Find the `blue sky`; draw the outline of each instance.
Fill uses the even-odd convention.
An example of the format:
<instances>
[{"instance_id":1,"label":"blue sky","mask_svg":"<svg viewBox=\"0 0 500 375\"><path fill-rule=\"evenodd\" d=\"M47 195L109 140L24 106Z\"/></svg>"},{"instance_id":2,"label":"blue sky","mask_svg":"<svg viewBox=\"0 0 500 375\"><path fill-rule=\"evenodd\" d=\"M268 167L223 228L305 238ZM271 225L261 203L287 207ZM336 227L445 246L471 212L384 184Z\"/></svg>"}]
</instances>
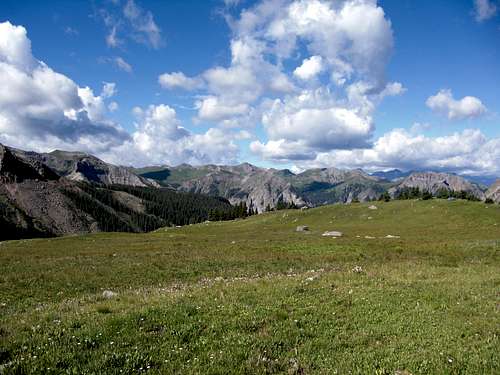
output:
<instances>
[{"instance_id":1,"label":"blue sky","mask_svg":"<svg viewBox=\"0 0 500 375\"><path fill-rule=\"evenodd\" d=\"M402 126L418 122L428 122L436 125L434 132L438 134L445 134L453 129L477 126L490 136L499 136L499 103L498 99L500 80L500 24L497 18L478 23L473 16L473 1L427 1L419 2L404 0L406 1L384 1L380 3L391 19L395 36L395 45L393 57L388 66L388 74L394 79L401 80L409 90L397 100L384 102L380 108L385 117L380 117L380 130L384 131L392 127ZM425 102L428 97L442 88L451 88L457 97L470 95L479 97L491 111L490 116L451 124L425 107Z\"/></svg>"},{"instance_id":2,"label":"blue sky","mask_svg":"<svg viewBox=\"0 0 500 375\"><path fill-rule=\"evenodd\" d=\"M3 1L0 5L0 101L0 143L44 152L57 148L85 150L113 163L134 165L191 163L195 164L251 162L261 166L298 169L331 166L371 170L396 168L444 170L472 175L500 175L500 106L498 93L500 85L500 2L481 0L444 1L376 0L149 1L143 0L63 1Z\"/></svg>"}]
</instances>

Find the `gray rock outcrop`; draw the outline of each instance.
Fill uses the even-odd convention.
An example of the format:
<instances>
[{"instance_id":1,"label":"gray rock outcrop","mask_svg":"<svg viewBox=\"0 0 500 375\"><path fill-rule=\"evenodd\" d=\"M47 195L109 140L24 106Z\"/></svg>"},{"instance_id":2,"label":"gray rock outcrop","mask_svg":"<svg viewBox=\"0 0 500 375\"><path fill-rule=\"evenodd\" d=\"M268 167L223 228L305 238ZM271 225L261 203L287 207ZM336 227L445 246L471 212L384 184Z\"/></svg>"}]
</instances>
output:
<instances>
[{"instance_id":1,"label":"gray rock outcrop","mask_svg":"<svg viewBox=\"0 0 500 375\"><path fill-rule=\"evenodd\" d=\"M62 177L75 181L93 182L107 184L116 184L134 186L159 186L156 182L149 181L146 179L131 172L129 168L114 165L107 163L96 157L86 153L62 151L58 150L48 153L43 153L27 152L19 150L13 150L17 155L25 159L45 165Z\"/></svg>"},{"instance_id":2,"label":"gray rock outcrop","mask_svg":"<svg viewBox=\"0 0 500 375\"><path fill-rule=\"evenodd\" d=\"M500 203L500 179L498 179L492 184L486 192L485 194L485 198L488 198L493 200L494 202L499 203Z\"/></svg>"},{"instance_id":3,"label":"gray rock outcrop","mask_svg":"<svg viewBox=\"0 0 500 375\"><path fill-rule=\"evenodd\" d=\"M421 192L427 191L435 195L441 190L445 190L458 192L463 191L473 194L477 199L484 199L484 192L476 185L459 176L447 173L427 172L415 172L408 176L400 184L388 190L391 196L396 196L398 192L406 188L419 188Z\"/></svg>"},{"instance_id":4,"label":"gray rock outcrop","mask_svg":"<svg viewBox=\"0 0 500 375\"><path fill-rule=\"evenodd\" d=\"M267 207L274 208L280 203L302 207L312 207L320 205L341 202L345 203L356 199L364 201L378 198L386 188L387 182L381 182L379 178L371 176L360 170L344 170L332 168L311 169L299 174L295 174L288 170L260 168L247 163L234 166L221 166L209 165L194 167L185 164L175 167L145 168L142 177L157 178L161 184L183 191L193 192L225 197L234 205L244 201L247 206L251 207L259 212L264 212Z\"/></svg>"}]
</instances>

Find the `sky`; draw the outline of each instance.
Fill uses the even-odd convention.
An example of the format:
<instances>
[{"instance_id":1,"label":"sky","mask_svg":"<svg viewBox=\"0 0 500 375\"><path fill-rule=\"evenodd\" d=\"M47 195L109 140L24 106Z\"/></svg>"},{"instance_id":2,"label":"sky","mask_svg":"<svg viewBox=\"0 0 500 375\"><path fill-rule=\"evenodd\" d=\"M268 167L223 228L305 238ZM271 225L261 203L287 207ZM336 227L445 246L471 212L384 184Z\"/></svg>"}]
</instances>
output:
<instances>
[{"instance_id":1,"label":"sky","mask_svg":"<svg viewBox=\"0 0 500 375\"><path fill-rule=\"evenodd\" d=\"M233 164L248 162L265 167L288 168L295 172L314 167L362 168L367 171L392 169L445 171L468 175L500 176L500 0L443 0L427 1L405 0L190 0L148 1L144 0L38 1L1 0L0 7L0 142L9 146L41 152L63 149L90 152L106 161L122 165Z\"/></svg>"}]
</instances>

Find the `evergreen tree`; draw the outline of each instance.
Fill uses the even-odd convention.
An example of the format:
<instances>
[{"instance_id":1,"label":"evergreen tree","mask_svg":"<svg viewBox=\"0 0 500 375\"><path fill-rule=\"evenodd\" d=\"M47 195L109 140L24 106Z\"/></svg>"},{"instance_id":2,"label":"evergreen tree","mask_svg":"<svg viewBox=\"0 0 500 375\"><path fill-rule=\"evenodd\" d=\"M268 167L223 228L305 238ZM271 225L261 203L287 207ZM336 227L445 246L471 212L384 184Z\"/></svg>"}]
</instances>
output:
<instances>
[{"instance_id":1,"label":"evergreen tree","mask_svg":"<svg viewBox=\"0 0 500 375\"><path fill-rule=\"evenodd\" d=\"M422 197L423 200L428 200L433 198L433 197L432 193L426 190L426 191L423 192Z\"/></svg>"},{"instance_id":2,"label":"evergreen tree","mask_svg":"<svg viewBox=\"0 0 500 375\"><path fill-rule=\"evenodd\" d=\"M388 202L392 199L391 198L388 192L387 191L385 192L380 196L379 201L383 201Z\"/></svg>"}]
</instances>

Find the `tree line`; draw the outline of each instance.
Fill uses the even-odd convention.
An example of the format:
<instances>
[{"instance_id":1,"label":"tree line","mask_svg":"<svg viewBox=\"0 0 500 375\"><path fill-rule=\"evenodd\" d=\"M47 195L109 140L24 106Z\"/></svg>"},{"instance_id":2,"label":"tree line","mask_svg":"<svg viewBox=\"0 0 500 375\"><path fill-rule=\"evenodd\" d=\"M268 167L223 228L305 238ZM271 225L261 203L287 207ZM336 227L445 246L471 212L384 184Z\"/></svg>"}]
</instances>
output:
<instances>
[{"instance_id":1,"label":"tree line","mask_svg":"<svg viewBox=\"0 0 500 375\"><path fill-rule=\"evenodd\" d=\"M234 206L233 206L231 210L225 210L213 209L209 211L208 220L212 221L216 221L233 220L239 218L245 218L257 214L257 211L253 209L253 203L250 208L247 207L246 202L241 202Z\"/></svg>"},{"instance_id":2,"label":"tree line","mask_svg":"<svg viewBox=\"0 0 500 375\"><path fill-rule=\"evenodd\" d=\"M180 192L165 188L155 188L118 185L108 185L83 182L76 184L77 188L73 186L63 187L62 191L75 205L79 209L87 213L96 220L101 230L106 231L141 232L151 231L164 226L185 225L198 223L208 220L229 220L246 217L255 213L252 209L248 209L245 203L233 206L225 198L207 196L201 194ZM140 199L144 212L132 208L117 197L116 192L124 192Z\"/></svg>"},{"instance_id":3,"label":"tree line","mask_svg":"<svg viewBox=\"0 0 500 375\"><path fill-rule=\"evenodd\" d=\"M431 199L435 197L439 199L460 199L472 201L481 201L473 193L466 191L454 191L443 188L439 190L434 194L427 190L422 190L418 187L406 187L401 189L395 194L394 199L399 200L418 199L427 200ZM380 201L390 201L392 198L388 192L384 192L379 198Z\"/></svg>"}]
</instances>

